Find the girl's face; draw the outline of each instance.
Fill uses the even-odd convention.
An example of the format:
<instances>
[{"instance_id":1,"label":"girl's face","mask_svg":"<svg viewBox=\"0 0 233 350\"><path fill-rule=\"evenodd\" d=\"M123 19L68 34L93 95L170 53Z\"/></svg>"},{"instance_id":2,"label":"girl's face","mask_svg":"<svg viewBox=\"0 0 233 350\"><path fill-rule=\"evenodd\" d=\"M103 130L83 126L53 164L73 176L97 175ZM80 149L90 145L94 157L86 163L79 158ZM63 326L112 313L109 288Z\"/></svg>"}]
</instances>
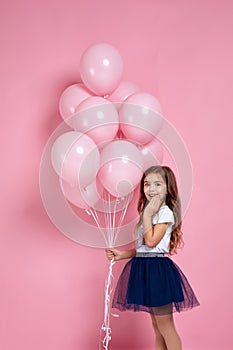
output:
<instances>
[{"instance_id":1,"label":"girl's face","mask_svg":"<svg viewBox=\"0 0 233 350\"><path fill-rule=\"evenodd\" d=\"M144 180L144 193L146 197L147 200L149 201L154 197L159 195L163 200L162 205L165 205L165 200L167 192L167 187L165 182L161 175L157 173L151 173L147 175Z\"/></svg>"}]
</instances>

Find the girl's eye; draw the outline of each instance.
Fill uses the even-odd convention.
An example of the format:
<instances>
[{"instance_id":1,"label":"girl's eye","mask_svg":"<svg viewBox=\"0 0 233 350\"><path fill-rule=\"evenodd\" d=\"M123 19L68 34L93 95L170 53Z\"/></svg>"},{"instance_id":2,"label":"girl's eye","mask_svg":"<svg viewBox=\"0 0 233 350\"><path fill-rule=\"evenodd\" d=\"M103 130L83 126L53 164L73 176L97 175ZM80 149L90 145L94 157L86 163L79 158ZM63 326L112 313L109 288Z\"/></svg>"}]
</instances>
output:
<instances>
[{"instance_id":1,"label":"girl's eye","mask_svg":"<svg viewBox=\"0 0 233 350\"><path fill-rule=\"evenodd\" d=\"M149 187L152 185L148 183L145 183L144 185L145 187ZM161 186L161 183L155 183L154 185L157 187Z\"/></svg>"}]
</instances>

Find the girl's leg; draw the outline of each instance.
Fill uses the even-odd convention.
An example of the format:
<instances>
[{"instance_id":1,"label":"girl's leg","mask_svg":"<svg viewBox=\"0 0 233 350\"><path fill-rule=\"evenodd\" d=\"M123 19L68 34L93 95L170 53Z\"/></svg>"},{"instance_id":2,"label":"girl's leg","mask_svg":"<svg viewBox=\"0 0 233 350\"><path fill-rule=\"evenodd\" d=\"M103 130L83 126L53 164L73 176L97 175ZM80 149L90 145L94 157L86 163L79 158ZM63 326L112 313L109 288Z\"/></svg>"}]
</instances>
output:
<instances>
[{"instance_id":1,"label":"girl's leg","mask_svg":"<svg viewBox=\"0 0 233 350\"><path fill-rule=\"evenodd\" d=\"M162 335L159 330L156 319L155 315L153 315L151 314L152 323L154 330L156 339L155 340L156 350L167 350L166 344Z\"/></svg>"},{"instance_id":2,"label":"girl's leg","mask_svg":"<svg viewBox=\"0 0 233 350\"><path fill-rule=\"evenodd\" d=\"M165 315L155 316L158 329L163 338L167 347L163 349L172 350L182 350L182 346L180 338L177 332L175 327L173 317L173 313Z\"/></svg>"}]
</instances>

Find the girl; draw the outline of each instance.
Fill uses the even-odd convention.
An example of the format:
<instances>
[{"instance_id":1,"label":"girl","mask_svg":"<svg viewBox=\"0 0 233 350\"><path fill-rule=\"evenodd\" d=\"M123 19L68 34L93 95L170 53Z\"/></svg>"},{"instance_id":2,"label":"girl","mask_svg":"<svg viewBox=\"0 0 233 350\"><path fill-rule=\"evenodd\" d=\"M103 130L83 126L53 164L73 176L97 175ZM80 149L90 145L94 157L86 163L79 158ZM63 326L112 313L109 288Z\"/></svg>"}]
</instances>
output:
<instances>
[{"instance_id":1,"label":"girl","mask_svg":"<svg viewBox=\"0 0 233 350\"><path fill-rule=\"evenodd\" d=\"M144 311L150 313L156 337L156 350L181 350L182 346L180 338L176 330L173 320L173 312L185 310L200 305L187 279L179 268L167 255L176 253L176 249L182 247L181 216L180 203L175 176L171 169L166 166L152 166L142 176L140 188L140 196L138 204L139 221L136 227L136 248L131 250L123 251L115 249L106 249L107 259L116 261L131 258L124 268L117 284L113 299L113 304L112 306L122 311L128 310L139 311Z\"/></svg>"}]
</instances>

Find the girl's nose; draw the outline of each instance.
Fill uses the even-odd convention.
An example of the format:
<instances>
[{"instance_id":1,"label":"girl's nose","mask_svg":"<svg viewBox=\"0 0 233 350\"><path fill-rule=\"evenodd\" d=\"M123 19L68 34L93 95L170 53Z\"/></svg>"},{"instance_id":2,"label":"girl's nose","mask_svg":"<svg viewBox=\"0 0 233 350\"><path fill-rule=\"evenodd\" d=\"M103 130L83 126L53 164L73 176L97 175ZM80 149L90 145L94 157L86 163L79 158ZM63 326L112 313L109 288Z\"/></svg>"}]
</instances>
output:
<instances>
[{"instance_id":1,"label":"girl's nose","mask_svg":"<svg viewBox=\"0 0 233 350\"><path fill-rule=\"evenodd\" d=\"M150 188L151 192L153 190L154 192L155 188L155 185L153 184L151 184Z\"/></svg>"},{"instance_id":2,"label":"girl's nose","mask_svg":"<svg viewBox=\"0 0 233 350\"><path fill-rule=\"evenodd\" d=\"M156 190L155 186L151 186L150 189L151 194L152 192L155 193L156 191Z\"/></svg>"}]
</instances>

